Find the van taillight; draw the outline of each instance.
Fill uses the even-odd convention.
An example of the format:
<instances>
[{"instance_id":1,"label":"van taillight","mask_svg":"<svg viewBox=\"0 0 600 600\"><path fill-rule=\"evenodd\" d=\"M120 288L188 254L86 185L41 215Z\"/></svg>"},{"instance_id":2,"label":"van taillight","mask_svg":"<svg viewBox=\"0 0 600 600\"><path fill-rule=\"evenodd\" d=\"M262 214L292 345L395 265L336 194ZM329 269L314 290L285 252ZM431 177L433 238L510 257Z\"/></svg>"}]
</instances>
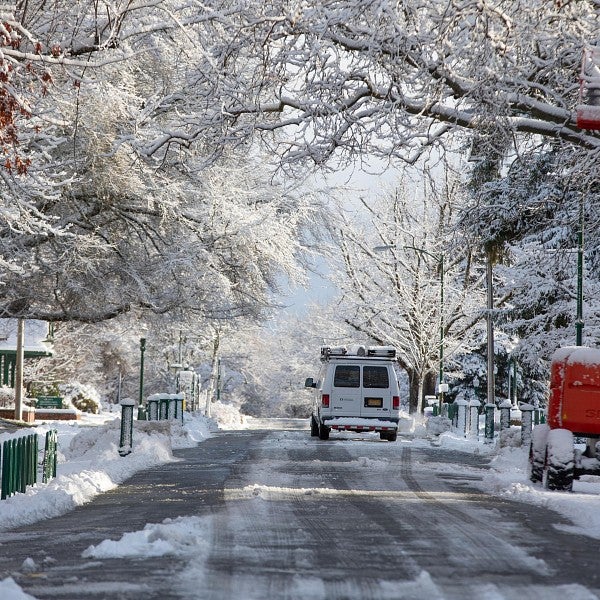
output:
<instances>
[{"instance_id":1,"label":"van taillight","mask_svg":"<svg viewBox=\"0 0 600 600\"><path fill-rule=\"evenodd\" d=\"M400 406L400 400L399 396L393 396L392 401L392 406L394 410L398 410Z\"/></svg>"},{"instance_id":2,"label":"van taillight","mask_svg":"<svg viewBox=\"0 0 600 600\"><path fill-rule=\"evenodd\" d=\"M325 407L329 407L330 399L330 398L329 394L322 394L322 406Z\"/></svg>"}]
</instances>

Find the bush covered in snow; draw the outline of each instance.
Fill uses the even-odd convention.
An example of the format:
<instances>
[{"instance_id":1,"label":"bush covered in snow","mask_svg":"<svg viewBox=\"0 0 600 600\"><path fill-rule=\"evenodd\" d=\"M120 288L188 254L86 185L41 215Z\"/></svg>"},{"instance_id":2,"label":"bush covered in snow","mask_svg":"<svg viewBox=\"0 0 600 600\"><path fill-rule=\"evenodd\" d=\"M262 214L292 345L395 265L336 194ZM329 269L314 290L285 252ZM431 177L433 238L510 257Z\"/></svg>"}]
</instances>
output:
<instances>
[{"instance_id":1,"label":"bush covered in snow","mask_svg":"<svg viewBox=\"0 0 600 600\"><path fill-rule=\"evenodd\" d=\"M98 414L101 408L101 403L99 394L93 387L77 382L72 382L67 384L61 384L59 389L66 402L82 412L86 412L94 414Z\"/></svg>"}]
</instances>

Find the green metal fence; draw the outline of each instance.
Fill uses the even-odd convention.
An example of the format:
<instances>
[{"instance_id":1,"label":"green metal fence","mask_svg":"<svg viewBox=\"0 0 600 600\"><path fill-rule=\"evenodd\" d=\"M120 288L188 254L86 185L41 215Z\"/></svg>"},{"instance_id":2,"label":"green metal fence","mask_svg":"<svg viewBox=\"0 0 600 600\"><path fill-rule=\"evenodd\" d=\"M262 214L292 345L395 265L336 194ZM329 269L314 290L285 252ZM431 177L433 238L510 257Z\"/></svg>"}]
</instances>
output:
<instances>
[{"instance_id":1,"label":"green metal fence","mask_svg":"<svg viewBox=\"0 0 600 600\"><path fill-rule=\"evenodd\" d=\"M0 499L5 499L18 492L25 493L27 486L36 484L38 479L38 434L31 434L10 439L3 442L1 452L1 478ZM51 478L56 476L57 444L57 432L53 430L46 433L46 437L42 465L42 481L46 482Z\"/></svg>"}]
</instances>

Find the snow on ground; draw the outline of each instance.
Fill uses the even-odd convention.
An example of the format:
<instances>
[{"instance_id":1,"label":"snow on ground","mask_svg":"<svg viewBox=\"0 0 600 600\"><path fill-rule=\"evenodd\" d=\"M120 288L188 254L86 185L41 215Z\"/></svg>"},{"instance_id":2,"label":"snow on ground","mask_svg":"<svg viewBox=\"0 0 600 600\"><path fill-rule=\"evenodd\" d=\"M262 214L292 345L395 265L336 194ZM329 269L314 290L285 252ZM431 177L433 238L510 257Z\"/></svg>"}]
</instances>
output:
<instances>
[{"instance_id":1,"label":"snow on ground","mask_svg":"<svg viewBox=\"0 0 600 600\"><path fill-rule=\"evenodd\" d=\"M59 436L59 455L58 476L48 483L30 487L25 494L19 494L0 502L0 530L31 523L65 513L76 506L92 500L95 495L113 488L136 472L152 465L173 461L173 448L190 447L211 436L218 426L224 429L238 429L270 426L277 427L277 420L257 420L244 417L228 405L217 403L213 406L213 418L185 414L184 423L150 422L137 423L134 432L134 451L124 458L118 455L120 425L119 414L108 412L93 416L85 415L81 421L56 421L44 423L34 429L42 436L49 429L57 429ZM550 492L529 482L527 472L527 451L515 445L520 430L515 430L505 445L483 443L481 439L465 438L439 427L434 436L423 422L416 422L406 415L402 418L399 428L403 443L424 447L439 447L441 453L448 449L483 455L491 459L490 469L465 468L465 472L473 470L484 479L478 484L484 491L552 509L570 519L574 525L562 529L600 539L600 477L587 476L574 483L573 493ZM86 550L85 556L90 558L174 555L190 559L189 578L197 581L209 551L211 521L209 517L181 517L149 524L141 531L127 533L119 540L107 540ZM10 577L0 582L0 597L4 600L31 600ZM359 456L355 462L357 468L385 468L375 456ZM422 579L402 584L431 594L435 598L434 582ZM293 443L295 433L287 431L273 437L273 444ZM307 595L323 584L319 581L304 580L298 584ZM420 466L434 470L443 470L443 464L432 462ZM308 427L308 422L286 423L288 429ZM267 486L257 492L263 494L270 492ZM255 488L247 492L257 494Z\"/></svg>"}]
</instances>

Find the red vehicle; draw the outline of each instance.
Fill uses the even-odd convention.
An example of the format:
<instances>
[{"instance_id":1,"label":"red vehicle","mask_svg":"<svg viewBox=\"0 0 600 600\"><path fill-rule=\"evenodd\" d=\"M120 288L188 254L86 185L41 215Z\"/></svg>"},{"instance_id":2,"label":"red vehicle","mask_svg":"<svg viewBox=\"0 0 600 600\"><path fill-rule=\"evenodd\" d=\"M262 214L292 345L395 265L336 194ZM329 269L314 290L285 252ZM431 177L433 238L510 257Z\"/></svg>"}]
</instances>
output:
<instances>
[{"instance_id":1,"label":"red vehicle","mask_svg":"<svg viewBox=\"0 0 600 600\"><path fill-rule=\"evenodd\" d=\"M531 480L535 482L543 481L548 489L564 490L571 491L573 480L583 474L600 474L600 445L596 448L600 438L600 350L583 347L565 347L559 349L554 353L551 364L550 383L550 392L546 425L539 425L534 428L530 452ZM586 439L586 447L583 452L575 448L575 437Z\"/></svg>"}]
</instances>

